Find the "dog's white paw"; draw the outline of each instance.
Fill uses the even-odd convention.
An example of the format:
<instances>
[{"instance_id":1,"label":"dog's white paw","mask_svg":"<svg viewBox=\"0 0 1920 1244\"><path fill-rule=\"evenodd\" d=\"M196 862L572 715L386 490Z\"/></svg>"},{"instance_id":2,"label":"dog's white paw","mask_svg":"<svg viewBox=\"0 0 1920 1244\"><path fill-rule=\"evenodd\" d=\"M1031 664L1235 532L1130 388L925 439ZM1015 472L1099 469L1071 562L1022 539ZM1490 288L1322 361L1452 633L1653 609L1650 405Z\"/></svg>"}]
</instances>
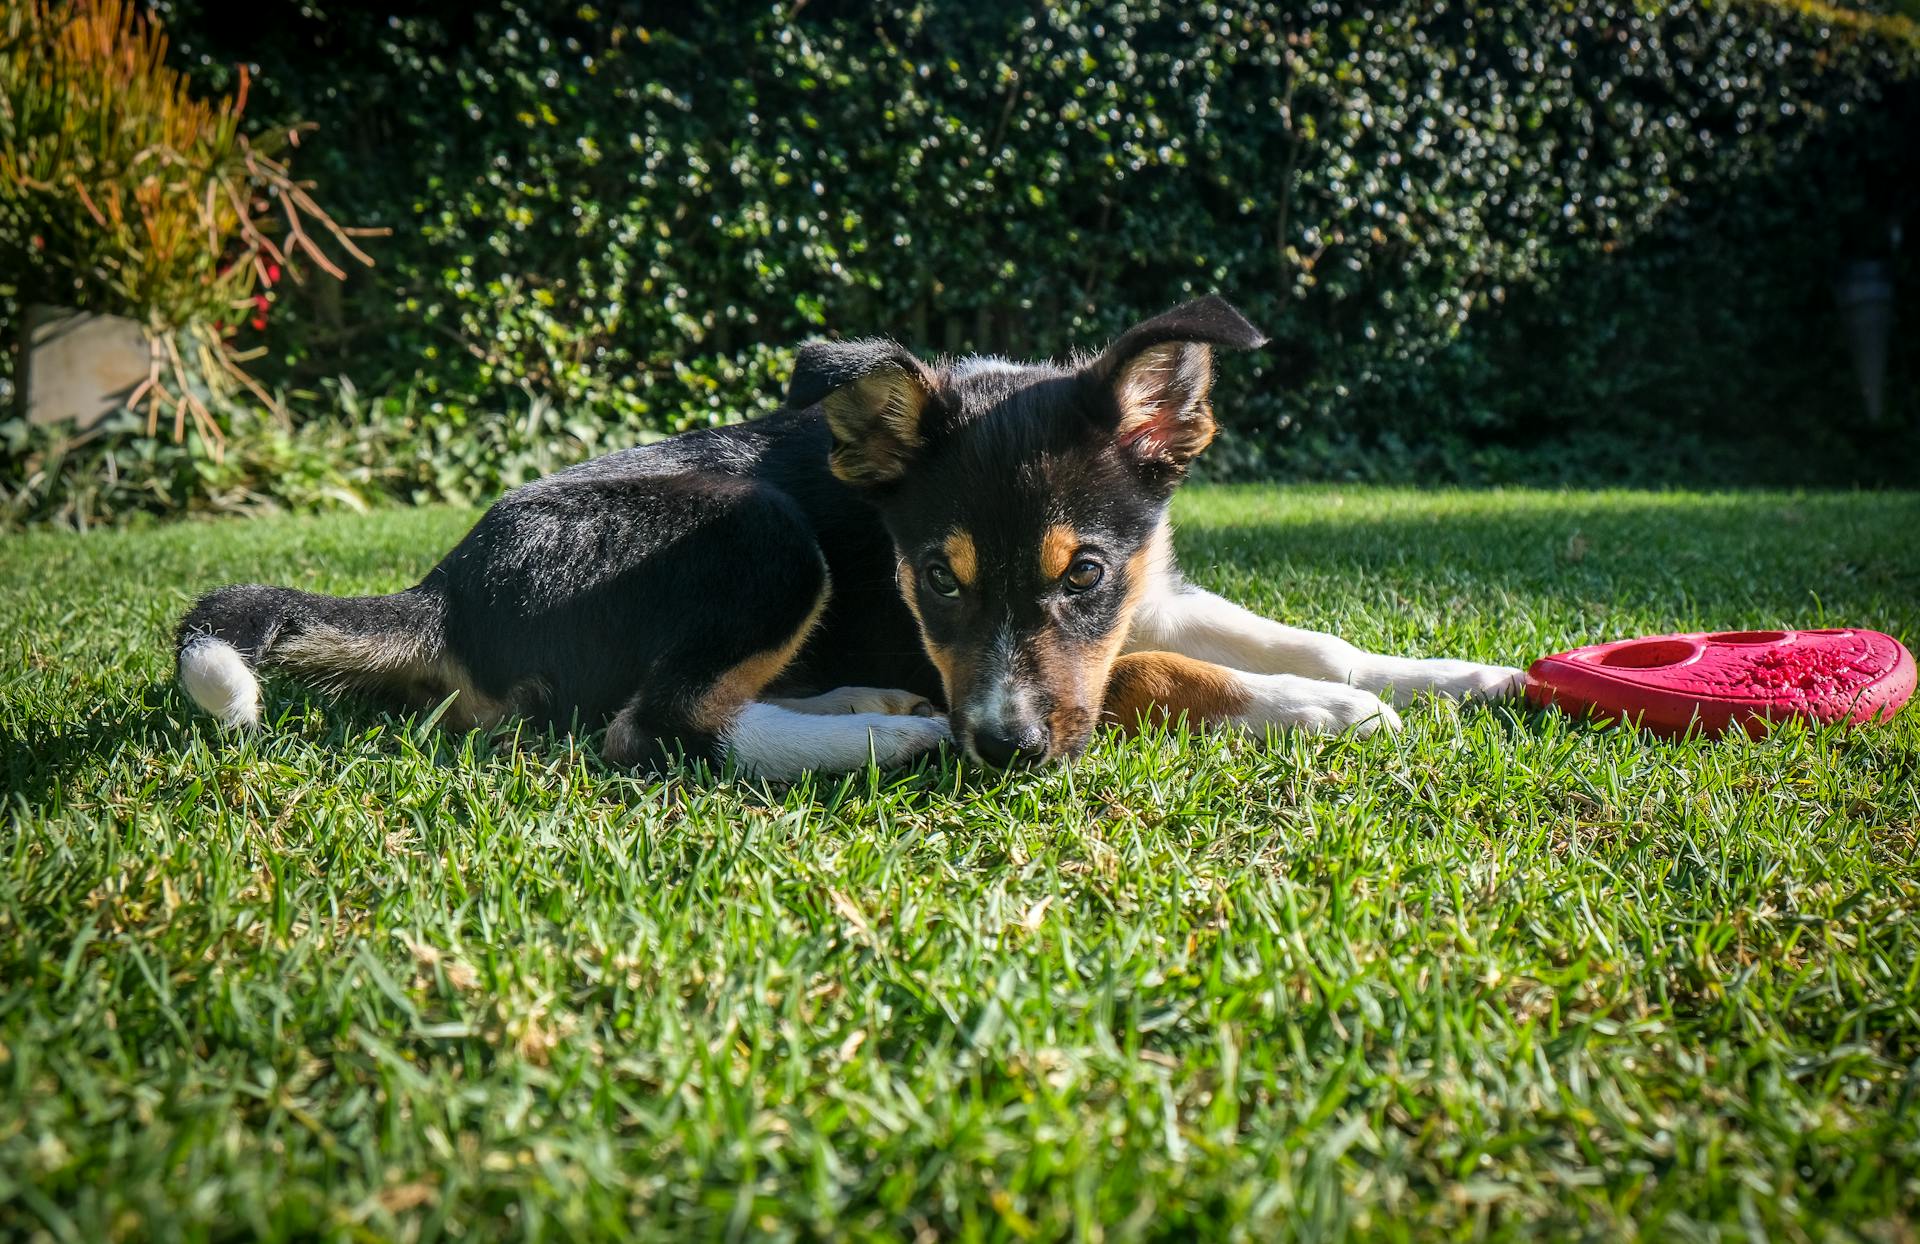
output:
<instances>
[{"instance_id":1,"label":"dog's white paw","mask_svg":"<svg viewBox=\"0 0 1920 1244\"><path fill-rule=\"evenodd\" d=\"M1445 668L1437 670L1432 689L1437 693L1454 699L1502 700L1519 696L1524 692L1526 676L1525 671L1516 668L1448 660L1434 663Z\"/></svg>"},{"instance_id":2,"label":"dog's white paw","mask_svg":"<svg viewBox=\"0 0 1920 1244\"><path fill-rule=\"evenodd\" d=\"M1319 709L1303 724L1316 732L1335 733L1350 731L1364 738L1382 730L1390 734L1399 733L1402 724L1400 717L1392 706L1378 696L1357 688L1337 687L1337 691L1346 693Z\"/></svg>"},{"instance_id":3,"label":"dog's white paw","mask_svg":"<svg viewBox=\"0 0 1920 1244\"><path fill-rule=\"evenodd\" d=\"M940 715L938 708L925 697L908 691L895 689L855 688L863 697L862 703L871 707L849 708L849 712L876 712L892 715L931 718Z\"/></svg>"},{"instance_id":4,"label":"dog's white paw","mask_svg":"<svg viewBox=\"0 0 1920 1244\"><path fill-rule=\"evenodd\" d=\"M1396 659L1374 679L1367 680L1384 695L1403 700L1423 692L1430 692L1449 699L1497 701L1519 696L1524 690L1526 676L1524 670L1451 659Z\"/></svg>"},{"instance_id":5,"label":"dog's white paw","mask_svg":"<svg viewBox=\"0 0 1920 1244\"><path fill-rule=\"evenodd\" d=\"M1374 693L1357 687L1284 675L1250 675L1246 677L1253 699L1240 716L1241 724L1256 729L1271 726L1302 729L1313 733L1336 734L1348 731L1363 737L1379 731L1398 732L1402 722L1393 708Z\"/></svg>"},{"instance_id":6,"label":"dog's white paw","mask_svg":"<svg viewBox=\"0 0 1920 1244\"><path fill-rule=\"evenodd\" d=\"M917 715L910 711L902 713L889 713L884 720L868 724L875 762L883 766L899 765L937 749L951 738L948 718L940 715Z\"/></svg>"}]
</instances>

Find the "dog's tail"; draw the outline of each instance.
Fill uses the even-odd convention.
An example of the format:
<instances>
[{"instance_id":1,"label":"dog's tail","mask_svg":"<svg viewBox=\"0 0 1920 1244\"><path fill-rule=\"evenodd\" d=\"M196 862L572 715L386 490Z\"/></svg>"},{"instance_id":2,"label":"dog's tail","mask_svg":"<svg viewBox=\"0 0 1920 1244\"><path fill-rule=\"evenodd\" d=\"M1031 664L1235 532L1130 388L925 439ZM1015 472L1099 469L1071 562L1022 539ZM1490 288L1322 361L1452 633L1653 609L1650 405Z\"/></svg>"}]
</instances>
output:
<instances>
[{"instance_id":1,"label":"dog's tail","mask_svg":"<svg viewBox=\"0 0 1920 1244\"><path fill-rule=\"evenodd\" d=\"M260 585L223 587L201 598L180 623L176 644L178 678L184 690L203 709L228 726L257 726L260 715L260 685L255 671L265 668L284 670L331 690L402 691L424 679L442 654L445 632L443 598L425 585L387 596L344 598Z\"/></svg>"}]
</instances>

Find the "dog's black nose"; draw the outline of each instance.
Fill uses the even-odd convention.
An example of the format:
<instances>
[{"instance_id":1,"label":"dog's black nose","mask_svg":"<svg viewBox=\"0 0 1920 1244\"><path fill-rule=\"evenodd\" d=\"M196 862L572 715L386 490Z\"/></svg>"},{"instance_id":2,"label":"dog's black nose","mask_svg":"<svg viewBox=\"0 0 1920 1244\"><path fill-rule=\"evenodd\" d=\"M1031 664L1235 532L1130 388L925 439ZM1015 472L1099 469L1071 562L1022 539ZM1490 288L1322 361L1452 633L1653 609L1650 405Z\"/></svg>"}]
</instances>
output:
<instances>
[{"instance_id":1,"label":"dog's black nose","mask_svg":"<svg viewBox=\"0 0 1920 1244\"><path fill-rule=\"evenodd\" d=\"M976 729L972 735L973 750L985 761L1002 767L1037 763L1045 755L1048 741L1043 730L1036 727L1023 731L1016 736L989 729Z\"/></svg>"}]
</instances>

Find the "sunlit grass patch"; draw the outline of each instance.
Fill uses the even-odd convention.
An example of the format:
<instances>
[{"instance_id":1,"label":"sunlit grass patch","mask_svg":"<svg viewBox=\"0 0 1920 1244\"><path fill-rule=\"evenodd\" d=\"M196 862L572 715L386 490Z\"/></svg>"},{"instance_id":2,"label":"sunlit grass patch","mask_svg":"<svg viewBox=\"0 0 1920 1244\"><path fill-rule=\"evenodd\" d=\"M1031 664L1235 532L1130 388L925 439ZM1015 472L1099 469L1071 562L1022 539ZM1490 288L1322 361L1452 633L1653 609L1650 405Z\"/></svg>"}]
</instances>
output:
<instances>
[{"instance_id":1,"label":"sunlit grass patch","mask_svg":"<svg viewBox=\"0 0 1920 1244\"><path fill-rule=\"evenodd\" d=\"M1400 739L1103 739L1076 768L1008 775L940 762L777 787L698 772L644 780L608 768L586 742L511 729L459 737L270 681L271 732L233 739L190 711L169 683L168 628L195 591L249 578L335 591L391 590L416 578L473 516L427 510L0 540L0 719L6 799L0 893L0 1231L53 1238L840 1235L1312 1237L1450 1232L1904 1237L1920 1200L1920 1123L1912 1104L1920 1003L1920 717L1868 732L1787 729L1764 741L1662 743L1520 710L1413 705ZM1510 661L1633 631L1846 623L1920 636L1920 507L1911 496L1449 493L1197 489L1182 500L1180 550L1190 576L1258 608L1392 650Z\"/></svg>"}]
</instances>

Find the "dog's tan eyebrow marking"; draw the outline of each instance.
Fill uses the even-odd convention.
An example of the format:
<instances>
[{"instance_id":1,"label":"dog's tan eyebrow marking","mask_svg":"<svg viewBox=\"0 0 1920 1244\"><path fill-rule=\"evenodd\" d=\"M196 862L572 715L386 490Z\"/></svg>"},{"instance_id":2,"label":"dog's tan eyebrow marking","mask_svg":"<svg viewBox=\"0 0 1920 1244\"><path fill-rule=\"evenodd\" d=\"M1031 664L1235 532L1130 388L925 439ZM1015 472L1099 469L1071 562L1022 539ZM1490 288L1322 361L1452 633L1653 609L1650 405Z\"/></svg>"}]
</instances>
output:
<instances>
[{"instance_id":1,"label":"dog's tan eyebrow marking","mask_svg":"<svg viewBox=\"0 0 1920 1244\"><path fill-rule=\"evenodd\" d=\"M1048 580L1057 579L1066 572L1076 551L1080 548L1082 542L1079 533L1072 528L1061 523L1049 527L1041 541L1039 556L1041 575Z\"/></svg>"},{"instance_id":2,"label":"dog's tan eyebrow marking","mask_svg":"<svg viewBox=\"0 0 1920 1244\"><path fill-rule=\"evenodd\" d=\"M946 537L943 547L948 564L955 577L962 586L971 587L977 582L978 566L976 547L970 532L964 529L955 529Z\"/></svg>"},{"instance_id":3,"label":"dog's tan eyebrow marking","mask_svg":"<svg viewBox=\"0 0 1920 1244\"><path fill-rule=\"evenodd\" d=\"M926 631L917 596L916 576L910 563L902 557L896 563L897 580L903 599L914 619L925 649L941 678L949 705L953 702L961 672L955 652L933 641Z\"/></svg>"}]
</instances>

